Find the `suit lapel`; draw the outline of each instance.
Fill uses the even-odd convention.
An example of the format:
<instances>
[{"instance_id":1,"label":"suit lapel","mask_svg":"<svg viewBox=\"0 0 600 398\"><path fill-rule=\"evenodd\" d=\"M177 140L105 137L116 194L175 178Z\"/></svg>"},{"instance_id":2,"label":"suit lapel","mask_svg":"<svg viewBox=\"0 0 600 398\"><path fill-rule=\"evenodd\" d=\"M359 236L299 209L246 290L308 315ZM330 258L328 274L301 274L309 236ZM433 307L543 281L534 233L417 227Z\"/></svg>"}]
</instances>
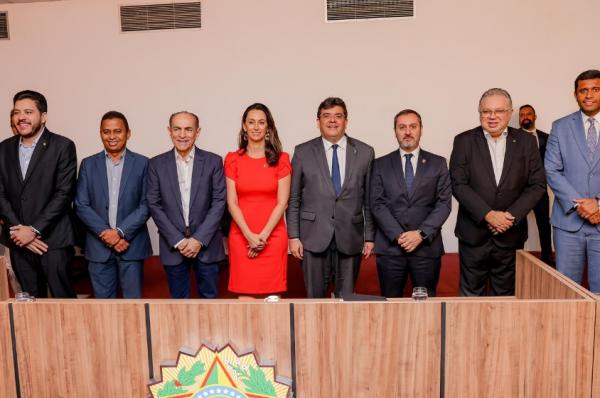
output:
<instances>
[{"instance_id":1,"label":"suit lapel","mask_svg":"<svg viewBox=\"0 0 600 398\"><path fill-rule=\"evenodd\" d=\"M124 163L123 166L120 183L119 192L119 202L120 204L122 194L125 190L126 184L135 163L135 158L132 157L131 153L126 150L122 159Z\"/></svg>"},{"instance_id":2,"label":"suit lapel","mask_svg":"<svg viewBox=\"0 0 600 398\"><path fill-rule=\"evenodd\" d=\"M171 186L171 192L173 192L179 211L181 215L181 220L184 220L183 216L182 201L177 170L176 160L175 153L175 149L173 149L170 154L166 163L165 168L167 176Z\"/></svg>"},{"instance_id":3,"label":"suit lapel","mask_svg":"<svg viewBox=\"0 0 600 398\"><path fill-rule=\"evenodd\" d=\"M416 172L414 177L412 189L408 196L411 200L418 188L422 180L422 176L426 173L426 169L428 166L428 157L426 153L421 149L419 152L419 156L417 160Z\"/></svg>"},{"instance_id":4,"label":"suit lapel","mask_svg":"<svg viewBox=\"0 0 600 398\"><path fill-rule=\"evenodd\" d=\"M107 205L109 204L108 183L108 179L106 167L106 156L104 151L101 151L95 158L93 163L94 171L93 175L97 177L101 187L104 200Z\"/></svg>"},{"instance_id":5,"label":"suit lapel","mask_svg":"<svg viewBox=\"0 0 600 398\"><path fill-rule=\"evenodd\" d=\"M497 187L494 173L493 169L493 165L490 153L490 150L482 128L480 127L478 130L476 141L477 152L479 152L483 159L481 166L488 175L488 176L493 183L495 187Z\"/></svg>"},{"instance_id":6,"label":"suit lapel","mask_svg":"<svg viewBox=\"0 0 600 398\"><path fill-rule=\"evenodd\" d=\"M586 139L585 134L585 130L581 116L581 112L577 112L572 114L571 121L571 132L573 139L577 144L584 160L588 163L588 167L592 163L588 155L588 148Z\"/></svg>"},{"instance_id":7,"label":"suit lapel","mask_svg":"<svg viewBox=\"0 0 600 398\"><path fill-rule=\"evenodd\" d=\"M390 160L393 173L396 177L399 185L401 188L402 192L407 194L406 181L405 183L404 173L402 165L402 161L401 156L399 150L392 153Z\"/></svg>"},{"instance_id":8,"label":"suit lapel","mask_svg":"<svg viewBox=\"0 0 600 398\"><path fill-rule=\"evenodd\" d=\"M506 144L504 160L503 167L500 179L498 186L501 186L506 179L508 175L510 175L509 171L512 164L513 163L514 153L517 148L518 140L513 131L509 127L508 133L506 139Z\"/></svg>"},{"instance_id":9,"label":"suit lapel","mask_svg":"<svg viewBox=\"0 0 600 398\"><path fill-rule=\"evenodd\" d=\"M23 181L26 185L36 166L38 165L45 154L47 149L49 146L49 134L47 134L48 130L46 128L42 133L36 145L33 153L24 179Z\"/></svg>"},{"instance_id":10,"label":"suit lapel","mask_svg":"<svg viewBox=\"0 0 600 398\"><path fill-rule=\"evenodd\" d=\"M191 188L190 195L190 205L195 202L195 198L200 190L200 183L203 172L204 164L204 158L201 153L199 149L195 147L194 162L192 174ZM191 216L191 210L190 213Z\"/></svg>"},{"instance_id":11,"label":"suit lapel","mask_svg":"<svg viewBox=\"0 0 600 398\"><path fill-rule=\"evenodd\" d=\"M13 149L9 151L7 155L9 159L8 160L8 164L13 164L17 166L13 168L13 172L15 176L17 181L22 185L24 180L21 170L20 166L19 151L19 147L20 139L17 137L14 142Z\"/></svg>"},{"instance_id":12,"label":"suit lapel","mask_svg":"<svg viewBox=\"0 0 600 398\"><path fill-rule=\"evenodd\" d=\"M320 138L315 139L313 145L313 150L315 161L315 163L320 171L327 187L331 195L335 197L335 192L333 187L333 183L330 174L322 138L318 137Z\"/></svg>"},{"instance_id":13,"label":"suit lapel","mask_svg":"<svg viewBox=\"0 0 600 398\"><path fill-rule=\"evenodd\" d=\"M351 138L347 137L346 153L345 166L345 174L341 189L340 194L346 189L347 183L345 182L349 181L355 169L356 158L358 155L358 151Z\"/></svg>"}]
</instances>

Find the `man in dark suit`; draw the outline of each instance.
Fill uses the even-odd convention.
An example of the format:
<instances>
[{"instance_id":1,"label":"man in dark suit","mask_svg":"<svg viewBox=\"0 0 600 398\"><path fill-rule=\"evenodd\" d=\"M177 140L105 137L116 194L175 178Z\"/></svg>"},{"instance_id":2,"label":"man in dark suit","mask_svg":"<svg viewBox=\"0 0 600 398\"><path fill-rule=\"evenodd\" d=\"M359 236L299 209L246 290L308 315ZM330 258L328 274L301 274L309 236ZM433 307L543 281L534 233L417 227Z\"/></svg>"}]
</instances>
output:
<instances>
[{"instance_id":1,"label":"man in dark suit","mask_svg":"<svg viewBox=\"0 0 600 398\"><path fill-rule=\"evenodd\" d=\"M195 142L200 133L198 117L191 112L177 112L170 117L168 131L175 148L155 157L150 160L147 181L147 199L151 214L158 228L160 240L160 257L168 278L171 298L186 298L190 296L189 286L190 282L189 271L191 266L195 271L198 295L203 298L216 298L218 293L218 263L225 258L220 223L226 204L226 192L222 161L219 156L196 147Z\"/></svg>"},{"instance_id":2,"label":"man in dark suit","mask_svg":"<svg viewBox=\"0 0 600 398\"><path fill-rule=\"evenodd\" d=\"M374 157L373 148L345 134L348 121L346 104L339 98L329 97L320 104L317 113L317 125L321 133L320 137L299 145L295 149L292 161L293 172L287 219L291 254L302 261L307 297L316 298L325 296L329 283L333 282L336 296L353 293L362 254L367 258L373 251L374 230L368 196L371 163Z\"/></svg>"},{"instance_id":3,"label":"man in dark suit","mask_svg":"<svg viewBox=\"0 0 600 398\"><path fill-rule=\"evenodd\" d=\"M546 190L539 201L534 208L534 212L539 236L541 251L541 260L553 267L555 263L553 258L551 239L550 214L549 210L550 206L549 198L547 190ZM533 135L536 140L543 165L548 136L548 134L536 128L535 124L537 117L535 110L532 105L526 104L519 107L519 124L521 129Z\"/></svg>"},{"instance_id":4,"label":"man in dark suit","mask_svg":"<svg viewBox=\"0 0 600 398\"><path fill-rule=\"evenodd\" d=\"M452 197L450 178L445 158L423 150L419 146L422 129L422 118L415 110L406 109L398 113L394 119L394 130L400 148L382 157L375 160L370 184L371 208L376 225L375 244L375 252L380 285L382 293L385 297L402 297L408 274L414 286L426 287L430 296L435 296L444 249L441 234L441 227L450 214Z\"/></svg>"},{"instance_id":5,"label":"man in dark suit","mask_svg":"<svg viewBox=\"0 0 600 398\"><path fill-rule=\"evenodd\" d=\"M75 298L75 293L70 283L68 271L74 252L74 236L71 221L71 205L74 193L77 166L75 145L71 140L51 132L45 126L47 118L47 101L41 93L27 90L17 93L13 99L12 119L18 134L0 143L0 216L4 222L4 233L10 234L9 245L13 269L24 291L36 297L46 297L48 288L54 298Z\"/></svg>"},{"instance_id":6,"label":"man in dark suit","mask_svg":"<svg viewBox=\"0 0 600 398\"><path fill-rule=\"evenodd\" d=\"M146 198L146 178L148 159L127 149L126 145L131 135L127 119L121 112L109 111L101 118L100 136L105 150L83 160L80 167L75 204L77 214L86 226L86 257L89 262L88 267L94 291L95 298L116 298L119 279L124 298L142 298L143 260L151 254L151 246L146 222L150 216Z\"/></svg>"},{"instance_id":7,"label":"man in dark suit","mask_svg":"<svg viewBox=\"0 0 600 398\"><path fill-rule=\"evenodd\" d=\"M460 294L466 296L486 295L488 282L491 295L513 295L515 287L515 265L516 249L522 248L527 237L527 213L536 205L546 188L546 181L535 138L529 134L507 126L512 114L512 99L506 90L494 88L484 92L479 102L480 126L455 136L450 165L453 193L459 204L455 233L459 240L459 251L461 272L460 281Z\"/></svg>"}]
</instances>

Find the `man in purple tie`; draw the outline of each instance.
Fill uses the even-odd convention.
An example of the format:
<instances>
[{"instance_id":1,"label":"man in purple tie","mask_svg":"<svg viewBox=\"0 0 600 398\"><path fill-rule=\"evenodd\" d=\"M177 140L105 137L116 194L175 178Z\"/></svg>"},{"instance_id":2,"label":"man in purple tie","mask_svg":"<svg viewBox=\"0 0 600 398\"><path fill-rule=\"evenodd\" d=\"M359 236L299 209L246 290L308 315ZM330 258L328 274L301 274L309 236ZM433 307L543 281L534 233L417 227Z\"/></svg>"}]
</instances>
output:
<instances>
[{"instance_id":1,"label":"man in purple tie","mask_svg":"<svg viewBox=\"0 0 600 398\"><path fill-rule=\"evenodd\" d=\"M600 151L598 147L598 132L600 128L600 70L589 70L582 73L576 78L574 95L580 109L576 112L554 121L546 149L545 166L548 183L554 193L555 197L551 219L553 227L557 269L564 274L578 283L582 281L584 267L587 261L589 287L593 293L600 294L600 231L599 227L600 217L599 209L600 191Z\"/></svg>"}]
</instances>

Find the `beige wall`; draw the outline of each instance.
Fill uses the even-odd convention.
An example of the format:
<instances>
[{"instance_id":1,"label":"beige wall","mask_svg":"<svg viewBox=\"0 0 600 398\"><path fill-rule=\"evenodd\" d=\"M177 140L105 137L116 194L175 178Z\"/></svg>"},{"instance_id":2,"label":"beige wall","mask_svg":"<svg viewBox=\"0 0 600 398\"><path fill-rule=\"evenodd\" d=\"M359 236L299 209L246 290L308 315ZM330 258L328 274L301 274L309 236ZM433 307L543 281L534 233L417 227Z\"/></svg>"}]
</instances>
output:
<instances>
[{"instance_id":1,"label":"beige wall","mask_svg":"<svg viewBox=\"0 0 600 398\"><path fill-rule=\"evenodd\" d=\"M397 147L391 126L394 113L408 106L421 112L425 125L422 147L449 158L454 135L478 124L476 103L483 90L497 85L510 91L517 106L527 101L538 108L538 127L548 131L551 121L577 108L572 96L574 76L586 69L600 67L597 45L598 31L591 16L600 14L599 0L513 0L493 1L471 0L416 0L416 19L325 23L324 0L203 0L203 29L165 32L119 33L118 5L149 3L137 0L72 0L36 4L0 5L1 11L8 11L11 40L0 42L0 113L9 113L12 93L29 87L44 92L49 100L49 128L76 140L80 159L101 149L97 133L99 116L110 108L122 111L129 117L133 132L129 147L150 157L166 150L170 144L165 129L170 112L185 109L199 113L204 128L198 145L222 155L235 148L240 116L246 105L261 100L272 108L285 149L291 153L295 145L319 134L314 122L317 104L328 95L344 97L349 107L349 134L374 145L378 157ZM443 231L447 251L458 251L453 232L457 203ZM534 229L528 247L537 248L537 234ZM0 134L9 136L8 121Z\"/></svg>"}]
</instances>

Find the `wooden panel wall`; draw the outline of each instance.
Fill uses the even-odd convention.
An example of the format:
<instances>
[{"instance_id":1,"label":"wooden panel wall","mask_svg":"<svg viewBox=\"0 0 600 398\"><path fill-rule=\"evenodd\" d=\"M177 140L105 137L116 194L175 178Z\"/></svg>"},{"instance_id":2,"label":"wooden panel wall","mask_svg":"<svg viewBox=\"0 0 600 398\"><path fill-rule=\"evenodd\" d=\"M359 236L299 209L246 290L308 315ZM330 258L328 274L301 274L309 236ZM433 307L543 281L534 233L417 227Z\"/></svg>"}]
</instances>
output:
<instances>
[{"instance_id":1,"label":"wooden panel wall","mask_svg":"<svg viewBox=\"0 0 600 398\"><path fill-rule=\"evenodd\" d=\"M0 301L6 300L10 297L9 288L8 276L6 267L5 262L5 257L0 255Z\"/></svg>"},{"instance_id":2,"label":"wooden panel wall","mask_svg":"<svg viewBox=\"0 0 600 398\"><path fill-rule=\"evenodd\" d=\"M406 301L382 303L342 303L338 302L320 303L303 302L295 304L297 396L304 398L341 397L439 397L440 391L441 303L432 301L417 303Z\"/></svg>"},{"instance_id":3,"label":"wooden panel wall","mask_svg":"<svg viewBox=\"0 0 600 398\"><path fill-rule=\"evenodd\" d=\"M581 398L590 396L592 376L594 337L595 305L593 301L574 300L556 301L508 301L476 302L447 302L446 364L446 398L486 398L491 397L506 398Z\"/></svg>"},{"instance_id":4,"label":"wooden panel wall","mask_svg":"<svg viewBox=\"0 0 600 398\"><path fill-rule=\"evenodd\" d=\"M589 298L589 292L582 287L543 262L533 255L522 250L517 252L516 267L516 297L520 299L582 299Z\"/></svg>"},{"instance_id":5,"label":"wooden panel wall","mask_svg":"<svg viewBox=\"0 0 600 398\"><path fill-rule=\"evenodd\" d=\"M9 318L8 303L4 302L0 302L0 373L1 377L0 386L0 397L14 397L16 394L14 366L12 351L12 345L10 333Z\"/></svg>"},{"instance_id":6,"label":"wooden panel wall","mask_svg":"<svg viewBox=\"0 0 600 398\"><path fill-rule=\"evenodd\" d=\"M265 304L260 301L254 302L245 302L237 300L215 300L196 301L167 301L150 304L150 312L154 369L154 378L160 379L160 362L176 360L179 351L183 346L196 350L203 344L222 347L229 343L239 351L255 350L261 361L276 361L276 375L292 379L291 362L290 316L289 302Z\"/></svg>"},{"instance_id":7,"label":"wooden panel wall","mask_svg":"<svg viewBox=\"0 0 600 398\"><path fill-rule=\"evenodd\" d=\"M74 397L145 397L147 393L148 369L144 306L142 302L87 300L50 300L31 303L13 303L21 390L23 397L69 398Z\"/></svg>"}]
</instances>

